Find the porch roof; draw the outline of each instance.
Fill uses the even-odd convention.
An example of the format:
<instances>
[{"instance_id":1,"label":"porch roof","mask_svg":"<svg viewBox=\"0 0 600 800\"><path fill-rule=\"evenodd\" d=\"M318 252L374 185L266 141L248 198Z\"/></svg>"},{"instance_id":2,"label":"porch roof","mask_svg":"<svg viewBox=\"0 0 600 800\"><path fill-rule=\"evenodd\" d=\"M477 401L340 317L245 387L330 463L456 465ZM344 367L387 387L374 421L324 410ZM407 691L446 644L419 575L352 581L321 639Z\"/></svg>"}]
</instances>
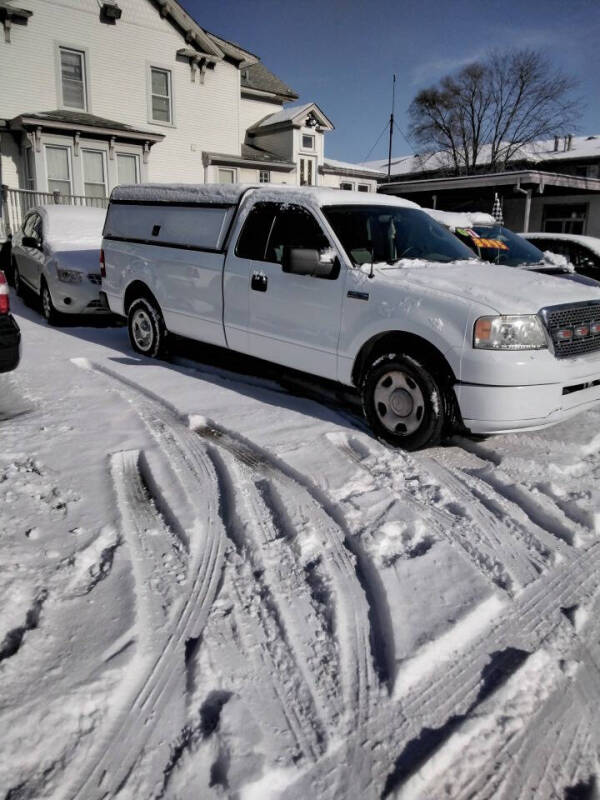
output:
<instances>
[{"instance_id":1,"label":"porch roof","mask_svg":"<svg viewBox=\"0 0 600 800\"><path fill-rule=\"evenodd\" d=\"M123 139L127 139L152 143L160 142L165 138L164 134L157 133L133 127L123 123L82 112L56 109L58 110L22 113L9 121L9 129L14 130L28 130L40 127L44 129L67 132L73 132L90 133L95 135L114 136Z\"/></svg>"}]
</instances>

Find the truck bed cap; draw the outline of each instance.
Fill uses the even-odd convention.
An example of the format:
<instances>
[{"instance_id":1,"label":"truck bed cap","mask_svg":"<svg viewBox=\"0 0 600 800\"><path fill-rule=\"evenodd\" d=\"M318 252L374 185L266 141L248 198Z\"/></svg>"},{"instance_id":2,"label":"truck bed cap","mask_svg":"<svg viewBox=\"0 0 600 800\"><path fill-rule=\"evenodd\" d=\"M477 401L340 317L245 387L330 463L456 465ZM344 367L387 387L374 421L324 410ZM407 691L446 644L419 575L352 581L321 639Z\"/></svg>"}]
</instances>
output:
<instances>
[{"instance_id":1,"label":"truck bed cap","mask_svg":"<svg viewBox=\"0 0 600 800\"><path fill-rule=\"evenodd\" d=\"M388 195L347 191L341 191L335 188L307 186L303 187L268 184L137 184L119 186L112 190L111 203L162 204L236 205L247 190L255 197L260 196L261 200L279 202L283 201L290 202L307 199L316 205L352 205L356 204L396 206L419 208L417 204L409 200Z\"/></svg>"}]
</instances>

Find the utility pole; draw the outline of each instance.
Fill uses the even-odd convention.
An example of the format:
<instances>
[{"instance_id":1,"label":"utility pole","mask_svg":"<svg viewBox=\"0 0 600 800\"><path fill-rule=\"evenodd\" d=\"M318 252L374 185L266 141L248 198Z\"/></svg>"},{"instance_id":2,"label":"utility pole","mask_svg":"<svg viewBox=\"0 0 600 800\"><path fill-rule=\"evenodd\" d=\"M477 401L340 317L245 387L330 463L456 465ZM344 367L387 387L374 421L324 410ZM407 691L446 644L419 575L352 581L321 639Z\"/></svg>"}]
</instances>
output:
<instances>
[{"instance_id":1,"label":"utility pole","mask_svg":"<svg viewBox=\"0 0 600 800\"><path fill-rule=\"evenodd\" d=\"M393 78L392 105L392 107L389 126L390 126L389 137L388 167L387 179L389 183L391 179L391 168L392 146L393 135L394 117L395 95L395 90L396 76L394 73Z\"/></svg>"}]
</instances>

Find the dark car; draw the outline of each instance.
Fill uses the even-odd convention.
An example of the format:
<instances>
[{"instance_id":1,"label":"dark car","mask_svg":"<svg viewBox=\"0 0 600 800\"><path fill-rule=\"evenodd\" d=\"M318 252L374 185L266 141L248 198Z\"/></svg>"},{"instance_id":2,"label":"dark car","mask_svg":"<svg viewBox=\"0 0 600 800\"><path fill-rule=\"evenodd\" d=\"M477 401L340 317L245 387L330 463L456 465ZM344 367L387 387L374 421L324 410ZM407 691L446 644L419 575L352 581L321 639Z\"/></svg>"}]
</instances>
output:
<instances>
[{"instance_id":1,"label":"dark car","mask_svg":"<svg viewBox=\"0 0 600 800\"><path fill-rule=\"evenodd\" d=\"M575 268L575 272L600 281L600 238L575 234L547 233L525 233L519 234L541 250L563 255Z\"/></svg>"},{"instance_id":2,"label":"dark car","mask_svg":"<svg viewBox=\"0 0 600 800\"><path fill-rule=\"evenodd\" d=\"M20 330L10 311L9 292L9 288L4 273L0 270L0 373L10 371L16 368L20 359L20 345L21 337Z\"/></svg>"}]
</instances>

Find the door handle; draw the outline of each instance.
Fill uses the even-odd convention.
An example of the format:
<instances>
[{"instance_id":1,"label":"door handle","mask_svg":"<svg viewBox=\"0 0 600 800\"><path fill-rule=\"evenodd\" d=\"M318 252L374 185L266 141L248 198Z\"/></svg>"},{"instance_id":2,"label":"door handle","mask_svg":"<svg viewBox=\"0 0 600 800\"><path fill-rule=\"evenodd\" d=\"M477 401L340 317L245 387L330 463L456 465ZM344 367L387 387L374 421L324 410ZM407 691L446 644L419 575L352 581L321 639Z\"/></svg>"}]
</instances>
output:
<instances>
[{"instance_id":1,"label":"door handle","mask_svg":"<svg viewBox=\"0 0 600 800\"><path fill-rule=\"evenodd\" d=\"M267 275L263 272L253 272L251 280L251 289L256 291L265 292L267 291L268 281Z\"/></svg>"}]
</instances>

